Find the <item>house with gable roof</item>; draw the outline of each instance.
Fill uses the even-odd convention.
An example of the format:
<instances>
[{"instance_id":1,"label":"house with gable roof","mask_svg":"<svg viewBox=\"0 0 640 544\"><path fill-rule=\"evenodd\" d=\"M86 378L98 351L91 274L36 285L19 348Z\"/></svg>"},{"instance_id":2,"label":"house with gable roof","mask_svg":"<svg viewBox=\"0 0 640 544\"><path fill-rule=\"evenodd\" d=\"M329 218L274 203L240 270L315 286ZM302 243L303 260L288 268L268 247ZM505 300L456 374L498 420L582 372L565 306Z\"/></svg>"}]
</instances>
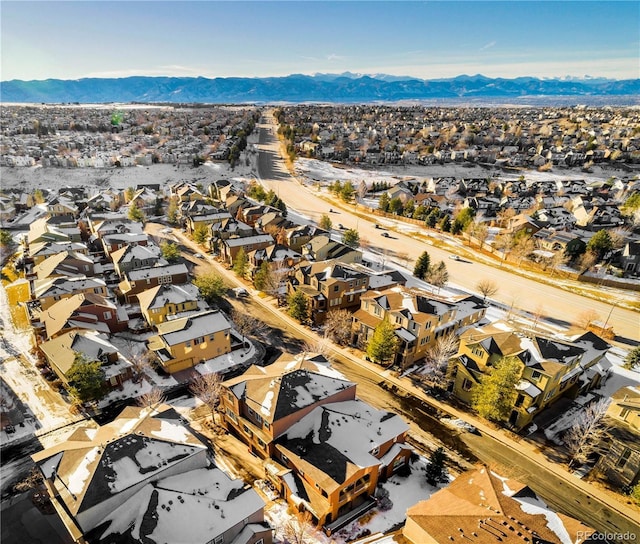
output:
<instances>
[{"instance_id":1,"label":"house with gable roof","mask_svg":"<svg viewBox=\"0 0 640 544\"><path fill-rule=\"evenodd\" d=\"M45 310L58 301L69 297L77 293L90 294L94 294L107 297L108 293L105 281L94 277L88 278L81 276L70 277L64 276L48 277L42 280L35 280L32 285L32 298L38 302L40 309Z\"/></svg>"},{"instance_id":2,"label":"house with gable roof","mask_svg":"<svg viewBox=\"0 0 640 544\"><path fill-rule=\"evenodd\" d=\"M386 319L394 326L398 342L394 363L403 369L424 358L439 338L455 333L460 328L476 322L484 317L487 308L482 300L472 295L447 299L435 295L419 288L408 288L395 286L381 291L371 291L361 296L361 307L353 314L352 343L363 345L370 341L377 326Z\"/></svg>"},{"instance_id":3,"label":"house with gable roof","mask_svg":"<svg viewBox=\"0 0 640 544\"><path fill-rule=\"evenodd\" d=\"M167 542L255 544L272 544L272 530L264 521L264 503L257 493L240 480L233 480L214 465L204 444L182 421L178 413L166 404L149 408L128 407L112 422L97 429L89 426L80 427L63 442L35 454L33 459L42 475L53 506L74 542L104 542L138 544L159 544Z\"/></svg>"},{"instance_id":4,"label":"house with gable roof","mask_svg":"<svg viewBox=\"0 0 640 544\"><path fill-rule=\"evenodd\" d=\"M172 373L192 367L199 363L231 352L231 331L232 325L220 310L210 310L193 315L156 324L157 334L151 337L147 342L148 349L153 352L165 371Z\"/></svg>"},{"instance_id":5,"label":"house with gable roof","mask_svg":"<svg viewBox=\"0 0 640 544\"><path fill-rule=\"evenodd\" d=\"M609 481L618 486L632 486L640 481L640 387L623 387L614 393L605 417L605 434L601 450L601 455L596 467L600 473L604 474Z\"/></svg>"},{"instance_id":6,"label":"house with gable roof","mask_svg":"<svg viewBox=\"0 0 640 544\"><path fill-rule=\"evenodd\" d=\"M144 318L150 326L154 326L160 323L186 315L187 312L193 312L208 309L208 305L200 298L198 288L192 284L163 284L141 292L138 296L141 311Z\"/></svg>"},{"instance_id":7,"label":"house with gable roof","mask_svg":"<svg viewBox=\"0 0 640 544\"><path fill-rule=\"evenodd\" d=\"M250 367L243 375L223 382L220 400L226 428L250 446L250 450L264 459L267 477L295 509L310 511L314 521L330 533L359 517L376 504L372 497L378 482L408 462L412 449L404 444L408 426L399 416L372 407L356 398L356 385L331 368L324 355L301 355L293 360L281 360L267 367Z\"/></svg>"},{"instance_id":8,"label":"house with gable roof","mask_svg":"<svg viewBox=\"0 0 640 544\"><path fill-rule=\"evenodd\" d=\"M101 334L96 331L82 330L73 330L42 343L38 347L45 356L52 369L65 384L69 383L67 375L74 363L76 355L80 353L84 355L88 361L100 361L105 375L104 386L108 389L120 388L123 383L133 378L133 365L119 353L118 349L110 342L105 334Z\"/></svg>"},{"instance_id":9,"label":"house with gable roof","mask_svg":"<svg viewBox=\"0 0 640 544\"><path fill-rule=\"evenodd\" d=\"M562 397L574 398L598 386L608 378L612 365L606 357L610 345L590 331L569 341L551 338L536 334L528 336L515 331L506 323L496 322L485 326L470 329L461 334L458 353L451 361L451 374L454 380L452 392L455 397L465 403L471 403L474 388L480 383L482 376L492 371L492 367L504 357L514 357L520 362L520 379L513 392L514 406L505 423L516 429L522 429L546 408Z\"/></svg>"},{"instance_id":10,"label":"house with gable roof","mask_svg":"<svg viewBox=\"0 0 640 544\"><path fill-rule=\"evenodd\" d=\"M539 543L554 544L579 544L583 542L597 542L589 539L596 531L573 518L554 511L528 487L521 483L501 476L493 472L486 466L479 466L473 470L463 473L445 488L438 491L429 498L414 505L407 510L407 519L401 535L411 544L447 544L470 541L480 544L493 544L500 542L507 544Z\"/></svg>"}]
</instances>

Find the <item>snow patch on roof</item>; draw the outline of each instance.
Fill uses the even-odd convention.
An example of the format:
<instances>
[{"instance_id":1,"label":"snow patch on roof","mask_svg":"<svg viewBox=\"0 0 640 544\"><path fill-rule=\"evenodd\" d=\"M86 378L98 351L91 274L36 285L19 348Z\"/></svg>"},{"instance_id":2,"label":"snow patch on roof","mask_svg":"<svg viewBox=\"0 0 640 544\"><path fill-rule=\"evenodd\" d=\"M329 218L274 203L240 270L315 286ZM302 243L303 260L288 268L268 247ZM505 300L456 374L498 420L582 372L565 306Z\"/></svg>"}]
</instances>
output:
<instances>
[{"instance_id":1,"label":"snow patch on roof","mask_svg":"<svg viewBox=\"0 0 640 544\"><path fill-rule=\"evenodd\" d=\"M152 435L162 439L177 442L187 442L191 436L189 432L184 426L172 423L165 420L161 420L161 425L160 430L151 431Z\"/></svg>"},{"instance_id":2,"label":"snow patch on roof","mask_svg":"<svg viewBox=\"0 0 640 544\"><path fill-rule=\"evenodd\" d=\"M562 544L574 544L564 524L557 514L549 509L543 501L537 497L512 497L519 503L523 512L534 515L544 515L547 520L547 526L551 531L557 535Z\"/></svg>"},{"instance_id":3,"label":"snow patch on roof","mask_svg":"<svg viewBox=\"0 0 640 544\"><path fill-rule=\"evenodd\" d=\"M261 413L267 416L269 416L271 412L272 401L275 394L274 391L268 391L266 394L260 409Z\"/></svg>"},{"instance_id":4,"label":"snow patch on roof","mask_svg":"<svg viewBox=\"0 0 640 544\"><path fill-rule=\"evenodd\" d=\"M84 489L85 483L91 474L89 467L95 461L98 456L100 451L98 447L94 447L88 452L74 472L68 476L68 488L69 492L75 495L78 495L82 493Z\"/></svg>"}]
</instances>

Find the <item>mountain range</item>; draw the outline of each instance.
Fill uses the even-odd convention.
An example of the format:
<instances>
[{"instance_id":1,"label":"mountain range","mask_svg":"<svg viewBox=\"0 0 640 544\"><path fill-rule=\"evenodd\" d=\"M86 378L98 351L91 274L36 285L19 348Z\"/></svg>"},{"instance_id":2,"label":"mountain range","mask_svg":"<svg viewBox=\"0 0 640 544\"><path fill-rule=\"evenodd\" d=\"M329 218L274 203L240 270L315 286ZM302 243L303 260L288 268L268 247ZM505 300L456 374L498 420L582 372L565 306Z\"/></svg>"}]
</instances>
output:
<instances>
[{"instance_id":1,"label":"mountain range","mask_svg":"<svg viewBox=\"0 0 640 544\"><path fill-rule=\"evenodd\" d=\"M627 103L640 103L640 79L616 80L588 77L583 78L543 79L531 77L521 77L513 79L489 78L482 75L463 75L448 79L427 80L382 74L366 75L346 72L342 74L291 75L283 77L248 78L160 77L92 78L73 80L54 79L31 81L13 80L0 82L0 100L4 103L22 102L31 103L108 103L112 102L209 103L267 103L290 102L350 103L443 100L511 99L530 97L610 97L624 98Z\"/></svg>"}]
</instances>

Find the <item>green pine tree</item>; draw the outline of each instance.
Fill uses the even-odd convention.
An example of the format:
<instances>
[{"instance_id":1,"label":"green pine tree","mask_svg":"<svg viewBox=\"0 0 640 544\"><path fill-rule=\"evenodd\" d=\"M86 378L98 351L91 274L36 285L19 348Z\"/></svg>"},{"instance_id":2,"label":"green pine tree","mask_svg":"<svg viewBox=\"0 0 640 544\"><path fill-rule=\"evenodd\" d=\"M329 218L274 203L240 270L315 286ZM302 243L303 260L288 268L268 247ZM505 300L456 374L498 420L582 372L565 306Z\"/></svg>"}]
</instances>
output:
<instances>
[{"instance_id":1,"label":"green pine tree","mask_svg":"<svg viewBox=\"0 0 640 544\"><path fill-rule=\"evenodd\" d=\"M82 354L78 353L75 357L73 365L66 375L70 386L69 390L72 396L81 402L85 402L93 400L99 400L104 395L105 389L105 374L100 361L90 361Z\"/></svg>"},{"instance_id":2,"label":"green pine tree","mask_svg":"<svg viewBox=\"0 0 640 544\"><path fill-rule=\"evenodd\" d=\"M254 279L254 286L259 290L264 292L268 289L271 283L271 267L267 261L263 261L255 274Z\"/></svg>"},{"instance_id":3,"label":"green pine tree","mask_svg":"<svg viewBox=\"0 0 640 544\"><path fill-rule=\"evenodd\" d=\"M295 291L294 293L290 294L287 300L288 304L288 312L290 316L302 323L307 323L309 316L309 311L307 299L301 291Z\"/></svg>"},{"instance_id":4,"label":"green pine tree","mask_svg":"<svg viewBox=\"0 0 640 544\"><path fill-rule=\"evenodd\" d=\"M240 248L234 259L232 268L236 275L242 278L247 274L249 266L249 262L246 253L243 248Z\"/></svg>"},{"instance_id":5,"label":"green pine tree","mask_svg":"<svg viewBox=\"0 0 640 544\"><path fill-rule=\"evenodd\" d=\"M413 274L416 278L421 279L425 279L429 272L430 266L430 257L427 251L424 251L418 258L415 264Z\"/></svg>"},{"instance_id":6,"label":"green pine tree","mask_svg":"<svg viewBox=\"0 0 640 544\"><path fill-rule=\"evenodd\" d=\"M448 480L447 471L445 465L447 457L443 447L438 447L431 455L427 466L425 470L427 482L434 487L439 483L443 483Z\"/></svg>"},{"instance_id":7,"label":"green pine tree","mask_svg":"<svg viewBox=\"0 0 640 544\"><path fill-rule=\"evenodd\" d=\"M398 341L394 331L393 325L385 318L375 329L373 335L366 348L367 356L375 362L383 364L393 359L397 349Z\"/></svg>"},{"instance_id":8,"label":"green pine tree","mask_svg":"<svg viewBox=\"0 0 640 544\"><path fill-rule=\"evenodd\" d=\"M472 392L472 407L483 417L498 422L505 421L509 416L513 408L517 394L516 386L521 379L522 367L521 361L515 357L504 357L498 361L488 373L483 375L479 384L475 385Z\"/></svg>"}]
</instances>

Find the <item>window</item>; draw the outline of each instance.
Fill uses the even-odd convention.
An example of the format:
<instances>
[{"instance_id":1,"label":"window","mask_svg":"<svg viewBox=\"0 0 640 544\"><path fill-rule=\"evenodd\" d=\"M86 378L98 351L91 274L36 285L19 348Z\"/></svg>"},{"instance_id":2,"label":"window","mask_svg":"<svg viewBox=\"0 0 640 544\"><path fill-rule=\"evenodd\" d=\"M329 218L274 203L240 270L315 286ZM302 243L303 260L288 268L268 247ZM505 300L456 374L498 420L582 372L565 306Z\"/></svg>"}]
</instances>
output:
<instances>
[{"instance_id":1,"label":"window","mask_svg":"<svg viewBox=\"0 0 640 544\"><path fill-rule=\"evenodd\" d=\"M519 394L517 398L515 403L515 407L519 407L523 404L524 400L524 396L521 394Z\"/></svg>"},{"instance_id":2,"label":"window","mask_svg":"<svg viewBox=\"0 0 640 544\"><path fill-rule=\"evenodd\" d=\"M189 341L188 341L185 343L185 347L188 348L192 347L191 346L191 342Z\"/></svg>"},{"instance_id":3,"label":"window","mask_svg":"<svg viewBox=\"0 0 640 544\"><path fill-rule=\"evenodd\" d=\"M335 285L337 286L334 286L333 290L334 292L338 292L339 290L339 285Z\"/></svg>"},{"instance_id":4,"label":"window","mask_svg":"<svg viewBox=\"0 0 640 544\"><path fill-rule=\"evenodd\" d=\"M469 380L465 378L464 379L462 383L462 389L465 391L470 391L472 387L472 382Z\"/></svg>"},{"instance_id":5,"label":"window","mask_svg":"<svg viewBox=\"0 0 640 544\"><path fill-rule=\"evenodd\" d=\"M103 318L106 320L110 320L112 317L112 315L110 311L108 311L103 313Z\"/></svg>"},{"instance_id":6,"label":"window","mask_svg":"<svg viewBox=\"0 0 640 544\"><path fill-rule=\"evenodd\" d=\"M616 465L617 468L621 468L625 466L631 454L631 449L627 448L625 448L625 450L619 459Z\"/></svg>"},{"instance_id":7,"label":"window","mask_svg":"<svg viewBox=\"0 0 640 544\"><path fill-rule=\"evenodd\" d=\"M203 343L205 338L201 337L199 338L194 339L194 345L198 345Z\"/></svg>"},{"instance_id":8,"label":"window","mask_svg":"<svg viewBox=\"0 0 640 544\"><path fill-rule=\"evenodd\" d=\"M541 373L537 371L533 371L531 377L533 380L537 380L541 377Z\"/></svg>"},{"instance_id":9,"label":"window","mask_svg":"<svg viewBox=\"0 0 640 544\"><path fill-rule=\"evenodd\" d=\"M237 423L238 422L236 414L228 408L226 409L226 413L231 420L235 423Z\"/></svg>"},{"instance_id":10,"label":"window","mask_svg":"<svg viewBox=\"0 0 640 544\"><path fill-rule=\"evenodd\" d=\"M623 408L620 413L619 417L624 420L627 416L629 413L629 409L627 408Z\"/></svg>"},{"instance_id":11,"label":"window","mask_svg":"<svg viewBox=\"0 0 640 544\"><path fill-rule=\"evenodd\" d=\"M243 429L246 435L250 437L254 436L252 432L247 425L243 425Z\"/></svg>"}]
</instances>

